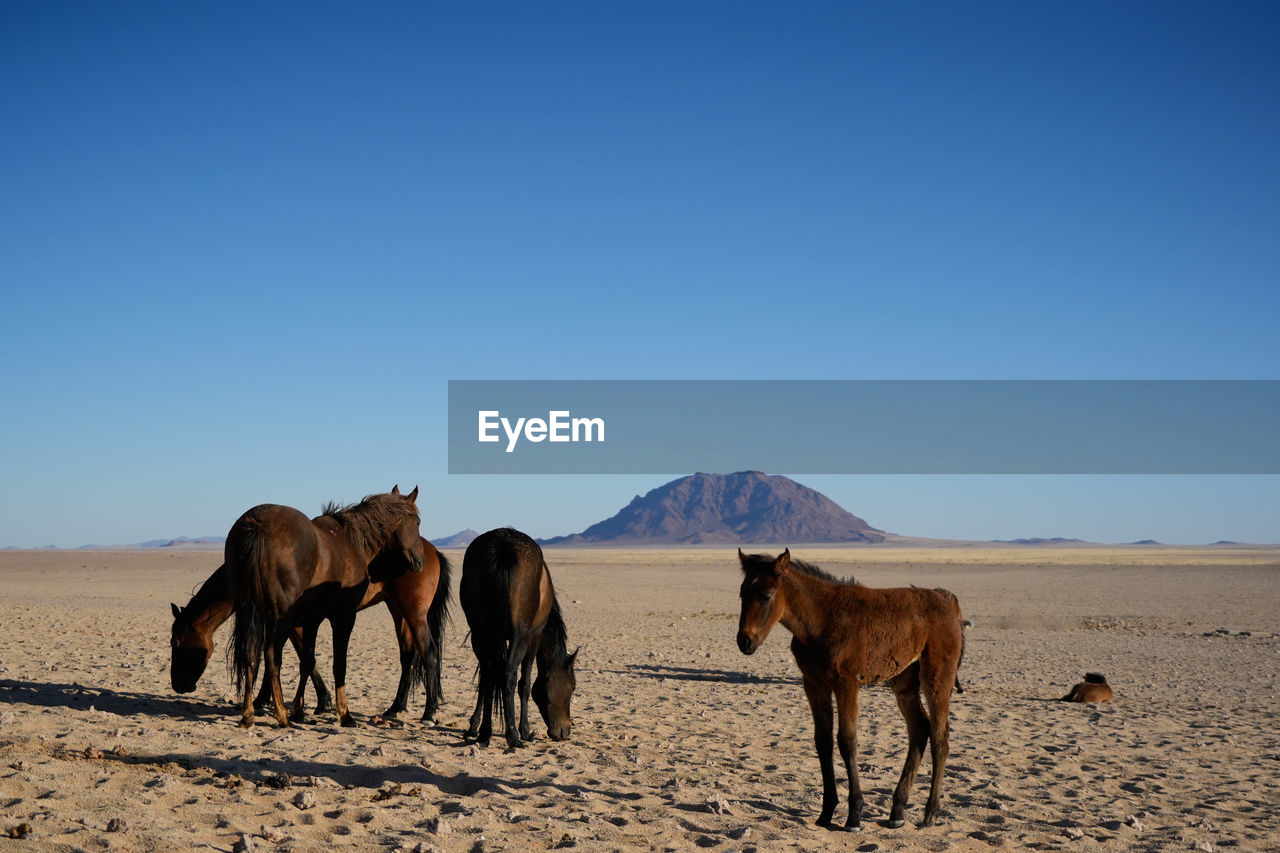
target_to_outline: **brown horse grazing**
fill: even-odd
[[[1085,703],[1103,702],[1108,703],[1112,702],[1113,692],[1104,675],[1097,673],[1086,673],[1084,681],[1077,683],[1068,694],[1062,697],[1061,701]]]
[[[838,744],[850,783],[850,809],[845,828],[859,829],[864,802],[856,772],[856,728],[859,687],[886,681],[892,686],[909,731],[909,745],[905,765],[893,796],[889,826],[902,826],[910,788],[927,742],[931,745],[932,779],[922,825],[932,825],[939,812],[943,771],[949,750],[949,705],[952,686],[956,681],[963,640],[955,596],[920,588],[876,589],[838,579],[803,561],[792,560],[788,549],[777,557],[738,553],[744,577],[740,592],[742,606],[736,644],[745,655],[754,654],[774,625],[780,622],[793,634],[791,649],[803,676],[803,685],[814,718],[816,746],[823,778],[823,804],[817,824],[830,827],[837,799],[832,753],[832,694],[838,711]],[[922,693],[929,713],[920,706]]]
[[[231,652],[237,686],[243,694],[240,727],[252,727],[254,714],[252,690],[259,660],[265,663],[264,682],[270,684],[274,712],[279,726],[289,727],[279,676],[280,653],[287,637],[297,626],[303,629],[300,653],[301,688],[314,668],[316,637],[320,623],[327,619],[332,626],[336,706],[341,725],[356,726],[347,705],[345,684],[347,647],[357,611],[369,585],[371,564],[380,558],[419,572],[425,560],[416,504],[417,488],[404,497],[396,486],[391,493],[369,496],[354,506],[332,510],[312,520],[294,508],[261,504],[238,518],[227,536],[224,555],[233,594],[235,616]],[[294,714],[302,714],[302,689],[294,698]]]
[[[576,685],[574,666],[578,652],[568,653],[566,630],[542,550],[532,538],[510,527],[484,532],[471,543],[465,553],[458,595],[470,628],[472,648],[478,660],[479,684],[477,703],[464,739],[487,744],[492,732],[492,709],[501,696],[500,710],[509,747],[515,749],[532,736],[528,715],[528,702],[531,694],[548,728],[550,739],[558,741],[568,738],[571,729],[570,700]],[[516,724],[515,701],[517,678],[521,702],[518,730]],[[529,677],[535,658],[539,669],[531,687]]]
[[[423,721],[433,720],[441,701],[441,654],[443,635],[448,619],[451,567],[447,559],[423,538],[425,562],[422,572],[407,572],[384,582],[372,579],[359,606],[360,611],[385,601],[392,615],[400,649],[401,677],[393,705],[381,716],[391,719],[406,709],[408,696],[414,682],[421,683],[427,693]],[[184,609],[172,604],[174,621],[171,632],[171,684],[177,693],[193,692],[212,654],[214,633],[232,614],[234,607],[227,568],[223,564],[203,583]],[[332,711],[332,696],[320,675],[314,668],[310,677],[317,694],[316,713]],[[265,679],[253,703],[259,708],[270,699],[270,685]],[[297,625],[288,637],[296,652],[302,644],[302,630]],[[304,718],[293,716],[295,723]]]

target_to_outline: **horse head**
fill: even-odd
[[[772,628],[782,617],[785,611],[785,601],[780,589],[781,578],[790,566],[789,548],[776,558],[758,554],[746,555],[739,548],[738,553],[744,577],[740,590],[741,606],[737,645],[744,654],[751,655],[759,648]]]
[[[576,686],[574,667],[580,648],[558,661],[552,661],[546,666],[540,660],[537,676],[532,687],[531,694],[548,728],[549,737],[554,741],[568,740],[571,728],[570,702]]]
[[[189,693],[195,690],[197,682],[203,673],[214,648],[211,633],[201,632],[190,615],[176,604],[171,604],[174,620],[171,632],[171,685],[177,693]]]

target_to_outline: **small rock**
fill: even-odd
[[[385,756],[386,752],[383,746],[380,745],[371,750],[369,754],[373,756]]]
[[[1198,841],[1193,847],[1194,850],[1201,851],[1204,853],[1213,853],[1214,849],[1211,843],[1207,841]]]
[[[1083,830],[1077,827],[1067,827],[1064,831],[1064,835],[1071,839],[1076,840],[1083,838],[1084,834]]]
[[[22,772],[28,771],[30,768],[30,764],[24,760],[20,760],[10,765],[10,768],[17,771]]]
[[[106,827],[106,831],[116,833],[126,833],[130,830],[128,824],[123,818],[116,817],[109,820]]]
[[[232,853],[255,853],[256,849],[256,845],[249,834],[242,833],[237,841],[233,844]]]
[[[744,826],[739,828],[733,829],[726,832],[726,835],[730,838],[736,840],[742,840],[748,837],[751,831],[749,827]]]
[[[85,749],[84,756],[85,758],[95,760],[101,759],[105,756],[101,750],[94,747],[90,747]]]
[[[1145,830],[1145,826],[1135,815],[1130,815],[1125,818],[1124,823],[1136,831],[1141,832]]]
[[[309,790],[305,790],[299,792],[292,800],[293,805],[302,810],[314,808],[316,804],[316,798],[314,793]]]
[[[426,827],[429,832],[435,835],[440,836],[448,835],[451,831],[451,825],[442,817],[429,818],[426,822]]]

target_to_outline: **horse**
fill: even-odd
[[[1085,673],[1084,681],[1078,683],[1073,686],[1068,694],[1062,697],[1061,701],[1069,702],[1090,703],[1100,702],[1111,703],[1113,698],[1113,692],[1104,675],[1095,672]]]
[[[335,704],[341,726],[357,725],[348,708],[345,683],[347,648],[356,613],[370,582],[370,565],[380,558],[420,573],[425,561],[416,502],[418,488],[405,497],[396,486],[390,493],[367,496],[359,503],[345,508],[332,508],[312,520],[293,508],[268,503],[250,509],[235,522],[226,539],[224,557],[233,594],[235,618],[230,653],[238,690],[243,692],[240,727],[252,727],[254,714],[252,690],[259,660],[265,663],[264,683],[270,685],[274,714],[280,728],[289,728],[279,677],[280,654],[285,640],[296,627],[301,627],[301,689],[314,668],[316,635],[321,621],[329,620],[333,634]],[[302,688],[294,698],[294,714],[302,715]]]
[[[573,668],[579,651],[568,654],[566,629],[541,547],[526,534],[508,527],[482,533],[466,549],[458,594],[471,632],[471,644],[478,661],[479,680],[477,703],[463,740],[488,744],[492,731],[492,710],[501,696],[499,711],[505,724],[505,738],[513,750],[532,738],[527,706],[531,694],[548,728],[549,737],[557,742],[568,738],[571,730],[570,700],[577,683]],[[520,698],[519,727],[516,723],[515,702],[517,679]],[[538,675],[531,687],[529,677],[536,658]]]
[[[406,572],[387,581],[371,581],[359,606],[360,611],[384,601],[391,613],[400,649],[401,675],[394,702],[381,716],[390,720],[406,709],[408,696],[414,681],[422,684],[427,695],[422,721],[432,721],[441,701],[441,653],[444,631],[448,621],[451,566],[448,559],[423,538],[426,561],[422,572]],[[232,614],[235,606],[225,563],[204,582],[183,609],[171,603],[174,620],[171,632],[171,685],[177,693],[193,692],[212,654],[214,633]],[[317,693],[316,714],[332,711],[332,697],[319,672],[313,669],[310,679]],[[265,679],[253,703],[259,708],[270,698],[270,686]],[[298,625],[287,637],[297,652],[302,642],[302,631]],[[303,716],[294,716],[293,722],[303,722]]]
[[[744,576],[740,591],[741,611],[736,645],[748,656],[758,649],[774,625],[780,622],[792,633],[791,651],[803,675],[803,686],[814,720],[814,740],[821,767],[824,795],[817,825],[830,828],[837,798],[832,752],[832,695],[838,712],[837,742],[849,778],[850,796],[846,829],[859,830],[864,802],[856,771],[856,730],[859,687],[887,681],[894,691],[910,737],[905,765],[893,796],[888,826],[902,827],[910,789],[927,741],[931,746],[932,772],[930,791],[921,826],[932,825],[938,816],[944,767],[949,751],[949,706],[952,687],[956,682],[963,641],[958,604],[953,594],[918,588],[877,589],[838,579],[808,563],[792,559],[788,548],[776,558],[765,554],[746,555],[737,551]],[[920,705],[922,693],[929,713]]]

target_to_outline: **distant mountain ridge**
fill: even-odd
[[[452,535],[431,540],[432,544],[438,548],[465,548],[480,534],[476,531],[468,528]]]
[[[544,544],[720,544],[854,542],[872,543],[884,541],[887,534],[847,511],[821,493],[782,476],[747,471],[724,475],[699,473],[674,480],[633,499],[627,506],[610,518],[592,525],[579,533],[542,540]]]

